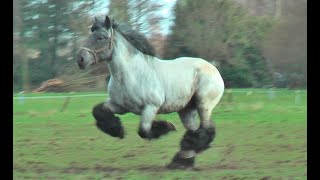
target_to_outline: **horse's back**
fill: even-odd
[[[223,93],[224,89],[224,82],[218,69],[212,64],[205,60],[200,58],[188,57],[181,57],[173,60],[165,61],[161,61],[166,63],[166,67],[164,68],[168,74],[170,72],[176,75],[173,75],[179,78],[178,79],[182,80],[187,84],[192,84],[199,87],[196,88],[209,87],[215,86],[213,88],[218,90],[220,94]],[[196,82],[189,82],[189,83],[186,81],[198,81]],[[173,70],[170,69],[175,69]]]
[[[186,66],[191,66],[190,70],[191,69],[193,69],[197,74],[197,75],[200,79],[198,80],[203,81],[205,82],[203,83],[212,83],[212,85],[219,86],[217,87],[222,88],[222,92],[224,89],[224,83],[220,73],[218,69],[212,64],[205,60],[200,58],[186,57],[181,57],[174,60],[172,60],[177,62],[177,64],[178,64]],[[204,85],[206,84],[202,84],[200,85]]]

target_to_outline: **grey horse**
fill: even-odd
[[[224,92],[224,82],[219,72],[215,66],[208,62],[200,58],[182,57],[171,60],[163,60],[155,57],[153,49],[144,36],[130,29],[116,23],[107,16],[103,19],[96,18],[91,28],[91,34],[84,44],[79,53],[77,59],[78,66],[83,69],[96,64],[101,61],[105,61],[111,74],[108,86],[108,90],[109,96],[105,102],[99,104],[94,107],[92,113],[96,120],[97,127],[104,132],[114,137],[124,138],[124,131],[119,118],[113,114],[124,114],[130,112],[140,116],[140,125],[138,131],[139,137],[150,140],[154,139],[175,130],[174,125],[170,122],[154,120],[157,114],[165,114],[173,112],[177,112],[184,126],[187,130],[180,143],[180,149],[173,158],[171,162],[167,167],[183,169],[188,168],[193,168],[196,155],[210,147],[216,133],[214,124],[211,119],[212,112],[219,102]],[[200,118],[200,123],[197,123],[197,113]]]

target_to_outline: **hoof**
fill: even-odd
[[[96,121],[96,125],[98,129],[107,134],[113,137],[117,137],[121,139],[125,138],[124,137],[124,132],[123,128],[120,124],[118,125],[112,125],[108,124],[104,121]],[[119,119],[118,121],[120,122]]]
[[[199,128],[198,130],[194,131],[187,131],[183,138],[181,142],[181,149],[184,150],[193,150],[197,153],[200,153],[210,147],[210,144],[213,140],[215,136],[215,129],[214,127],[212,128],[205,129],[203,128]]]
[[[151,140],[153,137],[151,133],[152,132],[147,132],[140,128],[138,132],[138,134],[142,139]]]
[[[154,138],[158,138],[163,135],[167,134],[171,131],[176,131],[176,127],[170,122],[159,120],[155,121],[154,120],[151,128],[152,136]]]
[[[177,153],[174,158],[173,158],[171,163],[166,166],[166,168],[171,169],[185,169],[183,170],[190,169],[195,169],[194,166],[195,157],[187,158],[181,158],[178,153]]]
[[[121,124],[121,122],[119,118],[115,116],[114,115],[112,112],[107,109],[106,110],[103,106],[103,103],[101,103],[93,108],[92,114],[96,120],[96,124],[97,128],[104,132],[104,133],[108,134],[113,137],[117,137],[121,139],[125,138],[124,137],[124,130]]]
[[[159,121],[153,121],[152,127],[150,132],[146,132],[142,129],[140,128],[138,132],[138,134],[141,138],[149,140],[156,139],[160,138],[159,137],[168,133],[171,131],[176,131],[176,129],[174,125],[170,122],[164,121],[157,120]]]

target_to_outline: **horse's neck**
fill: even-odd
[[[139,51],[135,50],[133,46],[119,33],[115,31],[115,35],[114,50],[112,57],[112,59],[108,64],[111,74],[116,81],[122,84],[124,80],[129,80],[130,78],[134,78],[134,72],[138,70],[135,68],[141,68],[146,64],[145,60],[140,58],[144,58],[144,55]]]

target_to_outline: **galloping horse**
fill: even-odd
[[[215,66],[208,62],[200,58],[182,57],[172,60],[162,60],[155,57],[152,47],[142,35],[133,30],[123,28],[107,17],[102,20],[96,18],[91,28],[91,34],[81,49],[77,58],[77,62],[80,69],[84,69],[101,61],[106,61],[111,74],[108,89],[109,96],[105,102],[99,104],[94,107],[92,113],[96,121],[97,127],[104,132],[114,137],[124,138],[124,131],[119,118],[113,114],[124,114],[130,112],[141,116],[138,133],[141,138],[151,140],[176,129],[171,122],[154,120],[157,114],[165,114],[173,112],[177,112],[184,126],[187,130],[180,143],[180,149],[167,167],[170,168],[192,168],[197,154],[207,149],[214,138],[216,133],[214,124],[211,120],[211,115],[213,110],[219,102],[224,93],[224,82],[219,72]],[[197,122],[197,112],[201,120],[199,124]]]

